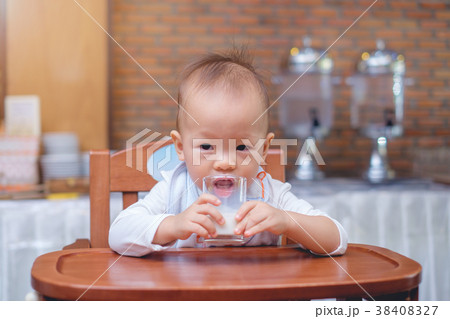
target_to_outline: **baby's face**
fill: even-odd
[[[179,158],[186,162],[189,174],[198,187],[202,189],[202,180],[204,176],[212,175],[231,174],[247,178],[247,184],[251,185],[257,173],[261,160],[265,158],[270,141],[273,137],[272,133],[266,134],[266,115],[262,116],[253,126],[252,124],[265,110],[257,92],[247,91],[243,94],[228,94],[218,89],[210,89],[192,95],[184,107],[191,117],[184,112],[180,115],[184,118],[180,122],[180,132],[172,131],[172,135]]]

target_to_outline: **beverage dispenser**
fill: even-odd
[[[302,49],[295,47],[291,48],[287,64],[273,80],[277,87],[279,98],[279,123],[286,136],[302,139],[306,139],[304,145],[313,145],[327,135],[333,124],[333,82],[336,82],[336,78],[332,78],[331,74],[333,67],[333,62],[330,56],[323,50],[316,49],[311,47],[311,41],[310,37],[304,37]],[[297,161],[296,177],[301,180],[313,180],[322,178],[323,174],[318,168],[314,157],[306,153],[306,157]]]
[[[405,75],[405,59],[403,55],[385,48],[385,43],[381,40],[377,40],[377,49],[372,52],[363,52],[357,65],[357,72],[346,82],[352,86],[351,111],[351,126],[358,129],[365,136],[373,140],[373,147],[369,167],[363,176],[373,183],[378,183],[394,178],[395,174],[389,165],[387,157],[387,145],[389,140],[402,135],[403,131],[403,116]]]

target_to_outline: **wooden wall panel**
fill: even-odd
[[[5,21],[6,17],[5,6],[6,3],[5,0],[0,0],[0,123],[4,117],[4,99],[6,92],[6,52],[5,48],[6,40],[6,32],[5,28],[6,24]],[[2,129],[0,124],[0,133]]]
[[[7,76],[7,94],[38,94],[41,99],[42,127],[43,132],[58,131],[76,131],[79,135],[82,149],[108,148],[108,55],[107,36],[74,1],[46,0],[7,0],[6,10],[7,14],[6,32]],[[107,29],[108,4],[107,0],[77,0],[103,27]]]

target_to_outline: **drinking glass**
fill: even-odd
[[[214,176],[208,176],[203,178],[203,192],[215,195],[221,202],[220,206],[216,207],[222,215],[225,220],[225,224],[221,225],[215,223],[217,233],[217,237],[205,239],[205,243],[209,245],[233,245],[245,243],[243,235],[235,235],[234,230],[237,224],[235,218],[236,213],[240,207],[246,200],[246,178],[232,175],[216,175]]]

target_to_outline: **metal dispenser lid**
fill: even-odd
[[[288,70],[292,73],[302,73],[306,72],[311,73],[315,72],[318,73],[323,73],[327,74],[332,72],[333,66],[333,62],[331,58],[328,54],[322,54],[326,51],[317,49],[311,47],[311,39],[308,35],[303,38],[303,44],[304,48],[300,49],[296,47],[291,48],[289,57],[288,62]]]
[[[372,52],[363,52],[357,66],[358,72],[365,74],[396,74],[403,75],[405,72],[405,60],[403,55],[393,51],[385,49],[385,42],[379,38],[376,43],[377,50]]]

